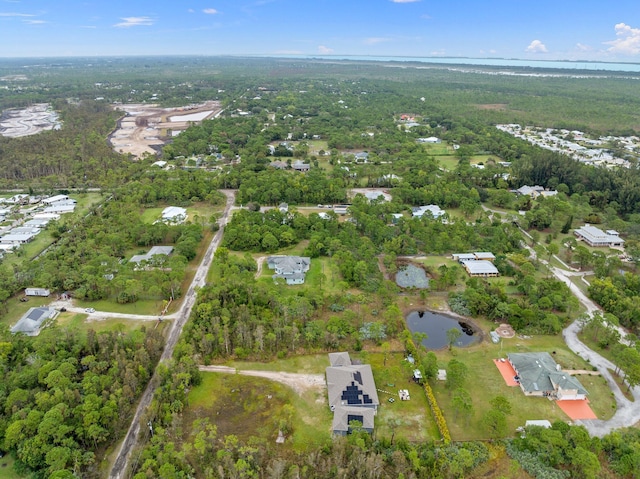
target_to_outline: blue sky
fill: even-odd
[[[493,57],[550,60],[562,59],[640,62],[640,8],[637,0],[529,0],[261,0],[179,0],[171,2],[160,0],[87,0],[0,0],[0,57],[139,55],[271,55],[294,54],[312,55],[441,56]]]

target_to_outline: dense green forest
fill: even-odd
[[[589,293],[609,314],[607,322],[619,323],[637,333],[640,326],[640,289],[635,268],[640,258],[640,171],[631,151],[631,169],[595,169],[496,130],[495,124],[509,122],[581,130],[598,135],[633,134],[640,129],[640,106],[634,78],[593,74],[584,78],[501,76],[439,68],[417,69],[363,62],[333,63],[264,59],[153,58],[63,62],[31,67],[27,80],[1,80],[0,105],[3,109],[50,101],[63,121],[62,129],[17,139],[0,138],[0,187],[42,193],[99,188],[102,200],[84,215],[48,226],[56,243],[38,259],[0,263],[0,300],[3,306],[26,285],[71,292],[76,299],[134,303],[138,300],[180,298],[188,268],[217,224],[214,216],[176,225],[149,222],[145,209],[167,206],[222,205],[221,188],[237,189],[237,208],[212,263],[211,281],[199,290],[197,303],[172,360],[158,367],[159,382],[153,404],[144,417],[156,426],[153,437],[145,433],[133,471],[135,479],[187,477],[471,477],[500,448],[534,477],[636,477],[640,439],[634,428],[591,439],[583,428],[557,423],[549,430],[530,429],[525,437],[498,443],[419,443],[358,432],[314,450],[277,449],[256,436],[246,439],[219,434],[212,420],[185,423],[190,391],[202,381],[197,365],[244,359],[266,361],[306,353],[381,348],[384,341],[413,345],[398,304],[400,289],[383,274],[397,269],[399,256],[440,255],[468,251],[493,251],[504,283],[463,277],[460,265],[427,267],[433,287],[455,313],[511,324],[519,333],[555,335],[578,314],[579,307],[565,284],[541,274],[541,263],[522,248],[529,240],[541,259],[560,255],[577,269],[594,269]],[[0,350],[0,448],[13,454],[19,472],[37,477],[97,477],[101,455],[127,428],[134,402],[149,379],[162,350],[163,336],[154,329],[86,334],[55,327],[36,339],[15,337],[3,330]],[[118,121],[110,103],[150,101],[155,93],[166,107],[217,98],[225,109],[223,116],[192,126],[165,146],[160,156],[176,169],[153,169],[149,158],[137,162],[112,151],[106,140]],[[256,257],[295,248],[316,263],[311,286],[287,289],[265,277],[256,278]],[[569,234],[570,228],[586,222],[617,230],[625,236],[630,263],[585,247]],[[141,271],[126,259],[159,244],[175,246],[174,255]],[[629,374],[627,383],[637,382],[637,345],[613,353]],[[526,184],[558,189],[556,197],[516,197],[510,190]],[[448,211],[444,220],[411,217],[411,207],[433,203]],[[306,206],[350,203],[348,222],[331,212],[326,220]],[[393,191],[390,202],[349,195],[350,188],[375,187]],[[310,164],[309,173],[274,168],[272,161],[298,159]],[[433,135],[457,149],[429,149],[416,140]],[[435,363],[422,349],[417,358],[426,378],[431,378]],[[508,437],[499,403],[492,411],[498,437]],[[0,61],[0,77],[16,71],[22,60]],[[420,124],[409,129],[397,119],[406,112],[417,117]],[[202,159],[203,168],[183,168],[185,157]],[[288,213],[259,207],[289,203]],[[463,391],[454,390],[461,412],[466,406]],[[402,294],[424,302],[427,295],[405,290]],[[367,152],[368,162],[357,161],[355,153]],[[594,322],[591,332],[605,329]]]

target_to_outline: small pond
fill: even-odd
[[[447,331],[453,328],[460,330],[461,334],[454,345],[457,346],[466,346],[480,340],[480,336],[470,324],[462,320],[441,314],[428,311],[414,311],[409,313],[406,319],[407,326],[413,332],[420,332],[428,334],[428,338],[421,342],[428,349],[441,349],[448,346]]]

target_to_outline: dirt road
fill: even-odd
[[[165,362],[171,358],[175,346],[180,336],[183,327],[190,315],[197,298],[196,289],[205,285],[207,274],[212,262],[214,254],[222,239],[225,227],[229,219],[229,215],[235,200],[235,191],[229,190],[222,190],[227,198],[225,209],[219,223],[220,227],[209,245],[201,263],[198,267],[194,278],[185,295],[183,303],[180,309],[177,313],[169,331],[166,344],[160,362]],[[141,428],[140,419],[151,402],[154,393],[159,381],[157,369],[143,394],[140,400],[129,429],[122,443],[109,475],[109,479],[123,479],[126,475],[131,454],[137,442]]]

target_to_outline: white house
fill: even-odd
[[[46,204],[52,204],[60,201],[69,200],[69,196],[67,195],[56,195],[54,196],[42,199],[42,202]]]
[[[36,234],[30,233],[24,233],[14,234],[10,233],[0,238],[0,244],[17,245],[25,244],[33,240]]]
[[[175,224],[179,224],[184,223],[187,217],[187,210],[184,208],[175,206],[171,206],[166,208],[162,211],[162,222]]]
[[[432,205],[426,205],[412,208],[412,216],[422,218],[425,213],[429,212],[434,219],[442,217],[446,212],[437,205],[430,204]]]
[[[48,214],[52,213],[57,214],[63,214],[70,213],[74,212],[76,206],[75,203],[63,203],[59,202],[46,207],[41,213]]]
[[[619,237],[619,233],[614,230],[608,230],[605,232],[596,227],[587,224],[575,230],[574,231],[574,235],[579,239],[584,241],[592,247],[623,247],[625,241]]]

